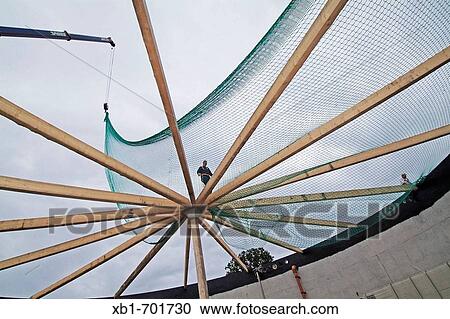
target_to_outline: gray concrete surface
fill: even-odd
[[[299,273],[308,298],[359,298],[368,296],[374,298],[450,298],[450,268],[447,262],[450,260],[450,191],[431,207],[420,214],[405,221],[380,234],[377,238],[370,238],[334,255],[308,265],[299,268]],[[291,271],[263,281],[262,285],[267,298],[301,298],[293,275]],[[226,292],[215,295],[211,298],[232,298],[236,299],[255,298],[261,298],[261,292],[258,282]]]

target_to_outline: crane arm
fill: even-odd
[[[13,37],[36,38],[41,38],[50,39],[71,41],[71,40],[92,42],[109,43],[113,47],[115,47],[115,43],[113,41],[110,37],[100,37],[84,35],[68,33],[67,31],[56,31],[33,29],[21,28],[0,26],[0,37]]]

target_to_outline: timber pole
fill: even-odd
[[[106,191],[102,190],[57,184],[30,180],[4,176],[0,176],[0,190],[5,190],[9,191],[26,193],[49,196],[61,197],[75,199],[128,204],[163,207],[174,208],[178,205],[169,199],[153,197],[148,196]]]
[[[183,285],[184,289],[187,289],[188,280],[189,268],[190,250],[191,234],[191,230],[189,225],[189,221],[187,221],[186,226],[186,234],[185,247],[184,266],[184,276]]]
[[[169,217],[175,215],[174,210],[167,208],[157,208],[144,207],[140,208],[129,208],[109,211],[93,212],[76,214],[60,215],[54,215],[47,217],[39,217],[22,219],[0,220],[0,232],[15,231],[38,229],[56,227],[93,223],[109,221],[125,219],[129,218],[146,217],[148,221],[156,220],[162,216]]]
[[[189,204],[189,200],[185,197],[117,160],[109,156],[58,128],[52,125],[22,108],[16,105],[10,101],[0,96],[0,115],[4,116],[19,125],[25,127],[38,134],[83,156],[139,184],[144,187],[161,195],[179,204]]]
[[[262,212],[256,212],[254,211],[250,212],[237,210],[231,211],[223,210],[220,216],[227,217],[260,220],[265,221],[287,223],[299,224],[319,226],[329,227],[348,228],[355,228],[359,226],[356,224],[347,222],[339,221],[316,219],[297,216],[288,215],[270,214]]]
[[[209,297],[208,286],[206,276],[202,246],[200,235],[198,217],[188,219],[191,229],[191,236],[193,244],[195,260],[196,264],[196,269],[198,286],[199,298],[202,299],[208,299]]]
[[[259,105],[246,124],[206,185],[200,194],[197,200],[199,203],[203,203],[229,167],[234,159],[259,125],[269,111],[287,87],[309,56],[346,4],[348,0],[328,0],[320,13],[279,74]]]
[[[169,218],[159,222],[158,224],[153,224],[140,233],[134,236],[120,245],[114,248],[105,254],[94,260],[72,273],[57,281],[51,285],[40,291],[31,296],[32,299],[36,299],[41,298],[69,283],[83,275],[91,271],[106,262],[127,250],[144,240],[150,236],[156,233],[174,221],[174,218]]]
[[[327,136],[341,127],[351,122],[396,95],[441,67],[450,61],[450,46],[443,50],[379,90],[372,94],[368,97],[325,123],[314,129],[283,149],[247,171],[225,185],[213,193],[209,195],[205,202],[207,204],[214,202],[223,197],[242,185],[253,179],[280,163]]]
[[[185,153],[174,110],[173,105],[164,71],[155,36],[152,26],[149,12],[145,0],[133,0],[133,4],[140,28],[143,39],[152,68],[164,109],[172,135],[178,157],[180,163],[190,199],[193,205],[195,202],[195,196],[193,186]]]
[[[181,221],[177,221],[172,224],[166,231],[160,240],[153,247],[136,268],[129,276],[114,295],[114,298],[119,298],[127,288],[137,277],[162,248],[179,228],[184,221],[184,217]]]
[[[342,158],[329,163],[318,166],[314,168],[292,173],[281,177],[235,191],[225,196],[216,202],[209,204],[212,206],[222,205],[226,203],[287,185],[313,177],[357,164],[386,155],[424,143],[425,143],[450,134],[450,124],[438,128],[403,139],[398,141]]]
[[[281,247],[292,251],[298,253],[303,253],[303,249],[297,247],[285,242],[267,235],[263,234],[248,227],[246,227],[238,223],[228,220],[226,220],[218,216],[214,216],[209,212],[205,212],[207,213],[203,213],[202,217],[210,221],[215,222],[222,225],[230,228],[242,233],[268,242]]]
[[[217,231],[206,222],[202,219],[200,217],[199,221],[202,227],[207,231],[210,236],[214,238],[219,245],[241,266],[244,270],[244,271],[249,272],[249,270],[247,266],[231,248],[225,242],[220,236]]]
[[[372,188],[347,190],[331,192],[325,192],[309,194],[293,195],[274,197],[251,199],[235,201],[219,206],[219,208],[229,210],[245,208],[280,205],[319,201],[331,200],[360,197],[396,193],[402,193],[409,192],[416,187],[413,185],[396,185],[392,186],[388,186]]]
[[[163,215],[163,216],[151,218],[143,218],[117,226],[112,227],[98,232],[51,246],[0,261],[0,270],[6,269],[37,260],[87,245],[100,241],[141,228],[155,222],[160,222],[167,217]]]

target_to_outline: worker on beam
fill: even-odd
[[[197,175],[200,176],[201,180],[202,181],[204,185],[206,185],[212,175],[212,174],[211,170],[207,167],[207,162],[205,159],[202,164],[203,165],[199,167],[197,171]]]
[[[401,176],[401,184],[404,185],[410,185],[411,183],[406,174],[407,173],[403,173]]]

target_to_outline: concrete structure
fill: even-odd
[[[439,298],[450,299],[450,267],[449,263],[445,263],[428,271],[419,273],[404,280],[386,286],[372,293],[367,295],[367,298],[384,299],[396,299],[394,298],[403,299],[417,298],[430,299],[437,299]]]
[[[308,298],[450,298],[450,269],[449,265],[450,257],[450,191],[431,207],[423,211],[418,215],[408,219],[372,238],[365,240],[331,256],[298,268]],[[292,272],[287,272],[282,274],[262,281],[265,297],[270,298],[301,298],[300,293]],[[257,282],[242,287],[214,295],[211,298],[262,298],[261,288]]]

